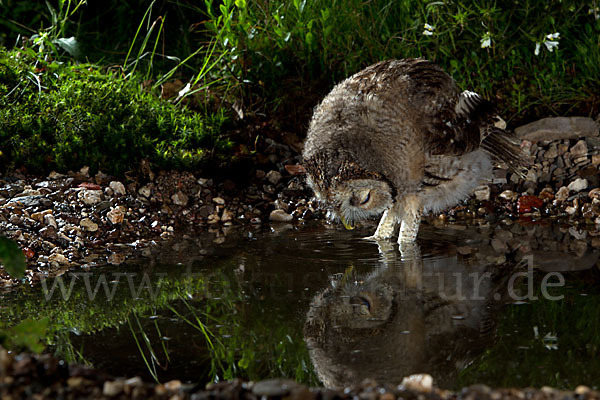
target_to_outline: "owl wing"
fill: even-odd
[[[481,140],[479,125],[482,121],[491,118],[494,111],[491,104],[473,92],[465,92],[461,93],[453,79],[439,66],[427,60],[422,59],[385,60],[368,67],[349,78],[345,83],[350,91],[366,97],[373,95],[395,104],[399,112],[411,122],[416,130],[423,134],[425,141],[425,150],[434,155],[460,155],[474,150],[479,147]]]
[[[513,133],[497,126],[500,121],[496,107],[489,101],[484,99],[476,93],[469,91],[464,91],[456,97],[446,97],[439,112],[428,114],[429,124],[426,128],[426,150],[433,155],[442,155],[459,156],[477,149],[481,148],[498,161],[506,163],[509,169],[523,178],[525,177],[524,171],[530,164],[530,160],[522,153]]]

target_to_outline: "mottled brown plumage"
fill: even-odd
[[[499,119],[493,105],[474,93],[466,91],[461,93],[454,80],[437,65],[422,59],[385,60],[366,68],[337,85],[316,108],[311,121],[303,154],[309,182],[317,197],[329,205],[333,212],[349,228],[354,221],[384,214],[373,238],[380,239],[391,237],[397,222],[401,223],[400,241],[414,241],[422,211],[437,212],[465,198],[479,182],[491,172],[491,156],[507,163],[513,170],[519,170],[524,163],[518,147],[512,144],[509,133],[495,126]]]

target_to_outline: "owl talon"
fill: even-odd
[[[382,237],[374,235],[370,235],[372,236],[363,237],[362,240],[365,240],[378,242],[385,241],[389,241],[390,238]]]

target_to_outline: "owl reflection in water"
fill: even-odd
[[[316,108],[310,124],[303,154],[308,183],[313,189],[318,200],[326,204],[334,218],[341,221],[350,230],[356,222],[382,215],[372,239],[388,239],[393,236],[396,226],[400,224],[399,243],[415,241],[423,213],[438,213],[464,199],[485,179],[491,175],[493,161],[505,162],[512,171],[522,175],[526,161],[509,132],[505,131],[493,105],[474,92],[459,90],[453,79],[438,66],[424,59],[404,59],[383,61],[366,68],[337,85]]]

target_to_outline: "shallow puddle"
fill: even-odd
[[[15,326],[30,317],[31,323],[48,321],[42,340],[47,349],[70,361],[86,362],[114,375],[143,377],[163,382],[174,378],[199,383],[236,377],[255,380],[284,376],[314,385],[338,387],[370,378],[397,384],[404,375],[429,372],[439,387],[452,388],[478,383],[494,386],[552,386],[572,389],[581,383],[595,388],[600,380],[600,288],[599,253],[591,247],[592,238],[583,232],[539,224],[481,227],[423,225],[417,246],[385,248],[360,239],[371,231],[345,231],[338,227],[316,224],[300,227],[278,226],[268,231],[231,231],[226,238],[214,236],[182,239],[161,249],[153,257],[113,267],[74,271],[30,289],[3,295],[0,328]],[[23,330],[14,329],[13,343],[25,342]]]

